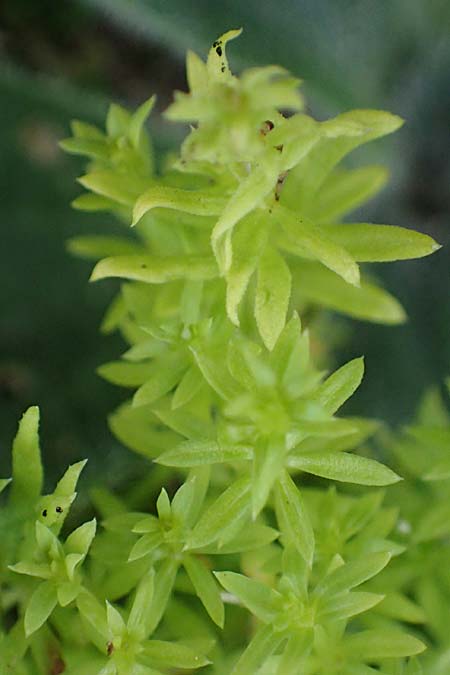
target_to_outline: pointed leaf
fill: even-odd
[[[26,609],[24,620],[25,634],[28,637],[42,626],[53,611],[57,603],[56,587],[52,581],[44,581],[37,586],[31,597]]]
[[[91,275],[90,281],[95,281],[106,278],[117,277],[153,284],[161,284],[180,279],[191,279],[196,280],[213,279],[219,275],[217,266],[213,258],[198,256],[174,256],[160,257],[147,255],[143,256],[134,255],[132,256],[119,256],[106,258],[97,263]]]
[[[287,543],[292,546],[298,551],[309,567],[311,567],[314,554],[314,534],[309,515],[305,507],[299,490],[286,471],[284,471],[276,483],[275,494],[275,500],[277,520],[282,533],[285,538]]]
[[[38,431],[39,423],[39,408],[35,406],[29,408],[22,417],[17,434],[13,443],[12,454],[12,468],[13,482],[10,494],[10,500],[13,505],[22,507],[32,505],[38,498],[41,493],[43,477]]]
[[[223,628],[224,620],[224,610],[223,603],[220,596],[219,588],[211,572],[199,559],[192,555],[185,555],[183,562],[184,566],[198,596],[211,618],[219,627]]]
[[[211,543],[219,538],[223,529],[230,525],[234,521],[239,519],[243,514],[250,510],[250,482],[248,478],[243,478],[236,481],[219,496],[206,510],[195,527],[190,534],[186,543],[186,549],[192,549],[201,548]]]
[[[188,441],[184,442],[172,449],[165,452],[157,458],[156,462],[166,466],[183,467],[189,467],[213,464],[246,460],[251,460],[253,455],[253,451],[251,447],[235,445],[224,445],[215,441]]]
[[[367,223],[351,223],[325,226],[321,226],[322,234],[338,245],[346,249],[351,256],[357,261],[364,262],[381,262],[419,258],[429,255],[441,247],[430,237],[417,231],[390,225],[379,225]]]
[[[223,587],[230,593],[238,598],[242,603],[248,609],[262,621],[266,623],[270,623],[274,620],[281,608],[282,602],[282,596],[275,590],[255,580],[240,574],[232,572],[214,572],[215,575]]]
[[[166,208],[191,214],[201,216],[210,216],[219,215],[222,211],[226,203],[224,199],[213,194],[196,190],[189,191],[173,187],[158,185],[154,185],[140,196],[137,200],[133,212],[133,225],[136,225],[146,213],[155,208]]]
[[[334,414],[350,397],[360,385],[364,372],[364,358],[360,357],[349,362],[336,371],[322,384],[314,395],[314,399],[329,413]]]
[[[291,276],[289,268],[281,256],[272,248],[268,248],[264,251],[258,266],[257,286],[255,300],[255,318],[261,336],[267,348],[272,350],[284,327],[288,308],[291,290]]]
[[[397,482],[402,479],[386,466],[374,460],[345,452],[339,453],[316,452],[316,453],[292,456],[288,458],[288,465],[292,468],[333,480],[354,483],[362,485],[380,486],[389,485]]]

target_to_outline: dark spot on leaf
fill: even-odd
[[[283,150],[283,144],[281,144],[276,146],[275,145],[275,149],[280,152],[284,151]]]
[[[260,130],[261,135],[265,136],[274,128],[274,124],[271,120],[267,120],[263,122],[263,123]]]
[[[107,655],[110,656],[114,650],[114,646],[112,642],[108,642],[107,645]]]
[[[223,56],[222,55],[222,48],[219,46],[216,47],[216,52],[219,57]]]
[[[54,660],[51,667],[50,675],[60,675],[65,672],[65,664],[61,657],[57,656]]]
[[[63,511],[62,507],[61,506],[57,506],[55,510],[56,510],[57,513],[62,513]]]
[[[42,512],[42,516],[45,517],[47,516],[47,509],[44,509]]]
[[[224,64],[222,64],[221,69],[222,74],[224,71],[225,73],[226,68]]]
[[[141,268],[144,269],[148,268],[147,267],[147,265],[143,263],[142,265],[141,263]]]

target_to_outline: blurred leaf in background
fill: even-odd
[[[94,374],[95,367],[119,353],[118,338],[99,336],[98,328],[112,288],[88,286],[89,265],[71,258],[64,250],[68,236],[101,231],[106,218],[72,212],[68,204],[79,192],[74,181],[82,165],[61,155],[56,142],[67,134],[69,120],[74,117],[101,124],[110,98],[133,106],[157,92],[159,111],[168,105],[173,88],[184,89],[184,54],[188,47],[204,56],[212,40],[227,28],[245,27],[239,50],[229,49],[232,69],[277,62],[305,80],[305,90],[312,113],[321,119],[356,106],[388,109],[406,118],[407,126],[394,138],[364,148],[364,160],[389,162],[393,179],[380,198],[354,218],[421,229],[444,245],[449,243],[450,181],[450,154],[448,124],[450,113],[450,4],[445,0],[393,0],[386,4],[371,0],[258,0],[215,2],[208,0],[77,0],[65,4],[48,0],[4,0],[0,9],[0,144],[3,159],[0,171],[0,218],[2,230],[0,354],[0,461],[21,411],[39,400],[47,426],[43,431],[54,472],[59,473],[63,465],[87,453],[113,477],[122,456],[106,428],[105,416],[118,402],[118,393]],[[409,417],[422,390],[430,384],[439,382],[449,370],[450,289],[448,245],[429,260],[403,263],[375,272],[403,303],[411,320],[397,328],[354,323],[352,339],[342,347],[339,361],[364,352],[368,376],[352,404],[352,411],[398,422]],[[180,129],[156,122],[156,149],[165,150],[180,137]],[[345,320],[335,318],[336,330],[345,330]]]

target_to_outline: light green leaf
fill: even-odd
[[[340,168],[331,173],[320,188],[320,197],[311,203],[307,214],[313,221],[321,223],[330,223],[364,203],[380,190],[386,183],[388,176],[387,168],[380,166],[365,166],[360,168],[349,170]]]
[[[124,636],[126,632],[126,625],[121,614],[110,602],[106,601],[106,612],[108,629],[110,633],[111,637]]]
[[[173,187],[158,185],[154,185],[142,194],[136,202],[133,212],[133,226],[137,224],[146,213],[155,208],[166,208],[191,214],[201,216],[215,216],[221,213],[226,203],[224,199],[208,192],[203,192],[200,190],[185,190]]]
[[[212,232],[211,242],[217,261],[222,272],[226,272],[230,269],[232,262],[231,234],[236,223],[260,205],[262,201],[275,186],[278,176],[279,168],[275,162],[258,165],[240,184],[238,188],[226,205]]]
[[[182,352],[174,352],[169,355],[158,363],[158,369],[155,368],[153,376],[138,389],[133,398],[133,406],[141,406],[153,403],[173,389],[179,382],[184,373],[188,367],[188,355]]]
[[[136,363],[124,361],[115,361],[106,363],[97,368],[97,372],[102,378],[111,383],[120,386],[131,388],[139,387],[149,380],[155,372],[155,366],[154,362],[142,362]]]
[[[248,478],[241,478],[233,483],[208,507],[191,533],[186,543],[185,550],[201,548],[217,540],[221,535],[223,530],[235,521],[240,519],[250,508],[250,482]]]
[[[420,258],[431,254],[441,247],[429,236],[414,230],[388,225],[382,225],[366,223],[350,223],[352,224],[321,225],[322,235],[327,237],[336,244],[345,248],[355,261],[366,262],[382,262]]]
[[[223,628],[224,620],[224,609],[217,584],[210,570],[198,559],[192,555],[184,555],[183,563],[187,573],[194,587],[195,591],[211,618],[219,627]]]
[[[255,580],[240,574],[232,572],[213,572],[223,587],[230,593],[238,598],[247,609],[265,623],[271,623],[275,618],[281,609],[282,603],[282,596],[275,590]]]
[[[386,466],[374,460],[344,452],[336,453],[319,452],[308,454],[291,456],[287,459],[289,467],[333,480],[354,483],[362,485],[380,486],[389,485],[397,482],[402,479]]]
[[[387,565],[391,558],[390,552],[378,552],[352,560],[345,564],[341,565],[332,571],[321,580],[314,591],[314,595],[320,595],[327,600],[333,596],[349,590],[361,584],[375,576]]]
[[[7,479],[0,479],[0,493],[2,492],[11,481],[13,479],[9,478]]]
[[[17,434],[13,442],[12,455],[12,470],[13,482],[10,494],[10,500],[13,505],[21,508],[30,506],[38,499],[42,489],[43,473],[39,443],[38,429],[39,425],[39,408],[35,406],[29,408],[22,417]]]
[[[359,288],[347,283],[340,277],[318,264],[303,261],[298,266],[297,273],[294,278],[294,286],[296,294],[300,300],[316,303],[325,307],[348,315],[358,319],[387,324],[396,324],[403,323],[406,319],[405,311],[397,300],[385,290],[374,284],[363,279]]]
[[[238,223],[233,233],[232,242],[232,263],[226,275],[227,288],[226,295],[226,304],[228,317],[235,325],[239,325],[238,309],[250,280],[257,266],[268,239],[267,216],[263,211],[250,214]]]
[[[202,655],[200,655],[194,650],[182,644],[175,643],[158,640],[152,640],[147,642],[140,655],[141,659],[149,665],[159,664],[165,668],[171,668],[194,669],[202,667],[210,663],[208,659]]]
[[[385,596],[368,592],[350,592],[336,596],[325,601],[323,609],[320,611],[320,615],[326,620],[335,622],[347,619],[364,612],[379,604]]]
[[[95,536],[96,530],[96,520],[94,517],[92,520],[85,523],[72,532],[67,539],[64,545],[64,549],[67,554],[74,553],[82,554],[84,556],[86,555]]]
[[[170,597],[172,591],[179,565],[178,561],[171,559],[166,559],[158,568],[155,575],[153,599],[149,612],[147,620],[147,634],[151,635],[158,625],[165,611],[167,603]]]
[[[56,587],[52,581],[44,581],[37,586],[31,597],[26,609],[24,619],[25,634],[28,637],[43,625],[53,611],[57,603]]]
[[[116,277],[139,281],[151,284],[161,284],[181,279],[202,280],[213,279],[219,275],[217,266],[213,258],[192,255],[159,257],[147,255],[143,256],[135,255],[131,256],[119,256],[106,258],[97,263],[91,275],[90,281],[96,281],[102,279]]]
[[[251,460],[253,456],[253,451],[251,447],[235,445],[224,445],[213,440],[197,441],[186,441],[159,456],[155,461],[166,466],[183,467],[189,467],[236,461]]]
[[[199,391],[204,381],[200,371],[196,365],[191,365],[182,378],[173,395],[171,404],[174,411],[190,402]]]
[[[364,358],[360,357],[349,362],[336,371],[325,380],[314,395],[314,399],[330,414],[334,414],[350,397],[360,385],[364,372]]]
[[[82,186],[98,195],[112,200],[120,205],[128,207],[132,207],[139,194],[148,187],[149,181],[135,178],[137,176],[129,177],[127,175],[104,170],[106,171],[97,171],[78,178],[78,181]]]
[[[284,327],[289,304],[291,289],[291,274],[289,268],[283,259],[275,249],[268,247],[264,252],[258,265],[257,284],[255,299],[255,316],[258,329],[266,347],[271,351],[277,341]]]
[[[154,590],[154,569],[152,568],[143,576],[137,588],[127,623],[127,627],[128,631],[136,636],[140,640],[147,636],[146,623],[149,608],[152,602]]]
[[[299,490],[286,471],[284,471],[276,483],[275,492],[275,505],[278,524],[287,543],[293,546],[300,554],[307,564],[311,567],[314,554],[314,534],[309,515],[305,507]]]
[[[424,651],[426,647],[421,641],[414,637],[405,633],[401,632],[396,629],[388,628],[390,629],[368,630],[363,631],[348,636],[345,640],[345,650],[349,657],[354,660],[359,658],[368,661],[390,658],[398,658],[410,656],[418,654]]]
[[[76,600],[76,604],[80,613],[85,621],[94,629],[100,633],[104,640],[108,639],[109,634],[107,625],[105,608],[102,606],[94,595],[85,589],[82,589]]]
[[[142,252],[143,248],[139,243],[128,238],[102,235],[86,235],[70,238],[67,243],[67,248],[69,252],[80,257],[88,259],[97,260],[104,257],[126,255],[138,255]]]
[[[134,148],[138,149],[141,141],[141,138],[144,125],[154,106],[156,100],[156,96],[153,96],[146,101],[132,114],[128,129],[128,136]]]
[[[278,478],[284,466],[285,458],[285,451],[284,442],[275,439],[261,446],[255,446],[253,453],[252,480],[252,517],[254,521],[266,504],[273,486]]]
[[[215,41],[209,51],[206,65],[208,74],[211,79],[218,81],[227,80],[230,78],[230,74],[226,52],[226,44],[230,41],[240,36],[242,32],[242,28],[230,30],[223,34]]]
[[[131,119],[131,114],[123,107],[113,102],[109,107],[106,119],[106,128],[108,135],[114,138],[126,135]]]
[[[251,673],[257,673],[258,669],[275,651],[279,645],[286,637],[280,632],[274,632],[270,625],[266,625],[260,627],[241,656],[231,672],[231,675],[248,675]]]
[[[343,278],[346,282],[358,287],[360,283],[359,268],[355,261],[348,251],[340,245],[333,242],[324,230],[302,215],[298,215],[286,208],[278,205],[274,215],[279,221],[286,236],[280,236],[279,241],[280,246],[292,254],[305,258],[311,258],[317,260]]]

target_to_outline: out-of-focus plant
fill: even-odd
[[[381,166],[343,169],[338,162],[361,144],[395,131],[402,121],[383,111],[357,110],[320,123],[304,113],[297,80],[277,66],[249,69],[239,79],[229,71],[225,45],[240,32],[231,30],[214,42],[205,64],[194,52],[187,55],[188,93],[177,93],[166,117],[193,125],[179,152],[157,167],[144,124],[153,107],[153,97],[132,114],[116,104],[110,107],[104,131],[77,120],[63,149],[90,158],[86,174],[78,180],[88,190],[73,202],[78,209],[111,213],[124,225],[123,236],[79,236],[70,242],[71,251],[97,261],[92,280],[116,277],[127,280],[105,316],[104,331],[120,330],[129,346],[122,359],[102,366],[99,373],[112,382],[136,390],[131,400],[110,416],[111,429],[128,446],[168,470],[154,510],[135,511],[130,501],[100,489],[94,501],[103,526],[98,534],[94,519],[59,537],[84,463],[70,466],[52,495],[41,497],[42,479],[36,407],[26,411],[13,447],[12,483],[1,516],[2,631],[0,635],[0,662],[6,674],[153,675],[183,670],[236,675],[362,675],[376,672],[409,675],[423,672],[414,657],[426,648],[417,626],[426,619],[431,590],[415,598],[414,559],[423,553],[419,534],[404,542],[405,517],[383,502],[383,492],[370,489],[398,483],[399,475],[370,455],[377,421],[336,415],[358,387],[364,371],[362,358],[354,359],[329,375],[317,369],[310,358],[308,316],[327,306],[352,316],[385,323],[400,323],[406,315],[395,297],[361,274],[359,264],[427,256],[439,247],[429,236],[393,226],[342,221],[343,217],[382,187],[387,175]],[[425,478],[447,477],[448,463],[438,432],[436,464]],[[439,520],[433,540],[448,534]],[[429,539],[430,525],[421,525]]]

